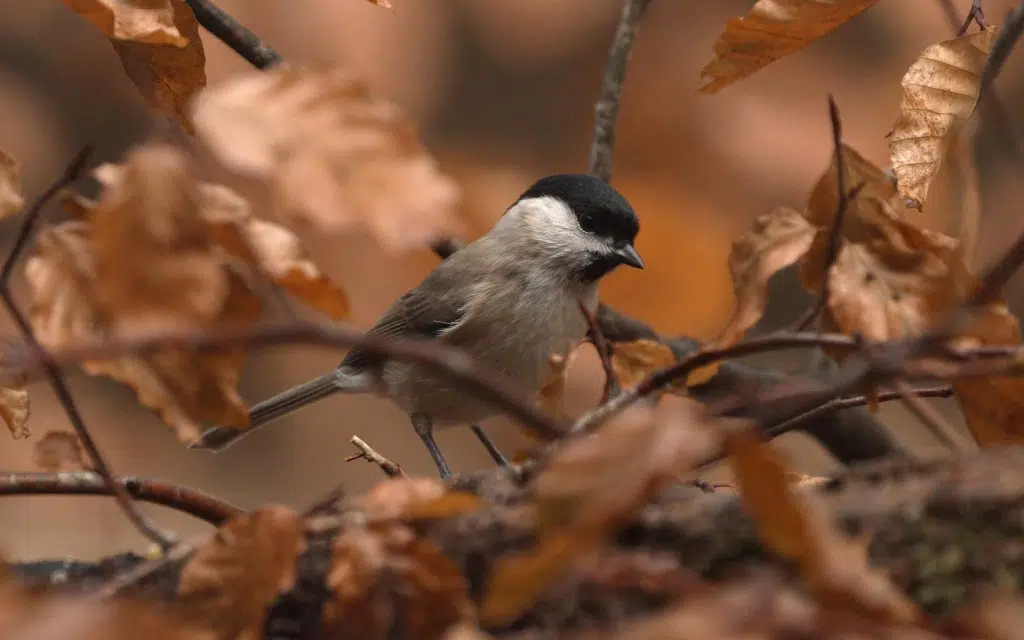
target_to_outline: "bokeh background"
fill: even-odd
[[[654,0],[641,29],[623,96],[613,183],[630,199],[642,220],[638,246],[649,268],[612,274],[602,289],[603,299],[669,333],[711,338],[727,319],[733,303],[726,263],[731,238],[778,203],[800,207],[831,154],[825,95],[832,92],[841,109],[846,140],[879,165],[888,164],[884,136],[899,112],[901,75],[927,45],[952,36],[949,18],[937,0],[886,0],[823,40],[712,97],[696,95],[697,77],[726,21],[750,8],[751,0]],[[543,174],[586,170],[594,100],[621,5],[619,0],[395,0],[393,13],[359,0],[223,0],[221,4],[290,60],[326,61],[352,68],[410,113],[444,169],[462,183],[469,238],[486,230],[525,187]],[[363,462],[344,463],[354,433],[413,473],[433,473],[431,462],[400,411],[375,398],[335,397],[260,432],[219,455],[187,451],[124,387],[70,371],[71,385],[96,439],[118,472],[165,478],[209,491],[247,508],[274,502],[302,507],[340,483],[356,494],[380,479],[379,471]],[[0,0],[0,146],[21,161],[26,194],[33,197],[58,175],[71,154],[87,142],[95,144],[97,161],[109,161],[146,136],[153,122],[104,37],[55,0]],[[0,498],[0,549],[14,558],[92,557],[146,546],[107,498]],[[352,295],[355,323],[368,327],[393,298],[418,282],[438,261],[427,249],[396,258],[360,236],[337,240],[310,239],[313,253]],[[322,348],[269,349],[252,357],[244,379],[244,396],[256,401],[335,366],[343,354]],[[981,264],[1010,242],[1024,224],[1017,173],[995,154],[984,168],[996,204],[983,220],[977,254]],[[33,439],[14,441],[0,433],[0,470],[31,470],[34,441],[48,429],[66,428],[66,420],[45,384],[33,384]],[[800,314],[809,300],[791,274],[779,277],[763,328],[782,326]],[[437,438],[455,470],[484,468],[490,461],[466,429],[442,431]],[[812,441],[794,433],[781,438],[802,471],[820,474],[836,463]],[[580,411],[595,401],[601,377],[589,352],[572,369],[573,406]],[[204,32],[210,84],[247,68],[246,62]],[[943,454],[899,408],[885,407],[880,415],[916,452]],[[921,214],[923,222],[939,230],[957,229],[961,212],[950,206],[940,183]],[[1024,85],[1020,60],[1013,60],[998,84],[1010,114],[1019,113]],[[143,506],[145,513],[187,536],[207,525],[157,507]],[[513,427],[499,419],[487,426],[508,454],[524,443]],[[997,24],[1011,5],[1009,0],[985,0],[988,18]],[[800,357],[784,355],[760,362],[791,371],[801,365]],[[0,243],[9,248],[17,220],[0,221]],[[1016,280],[1007,292],[1016,310],[1024,292]],[[958,421],[953,401],[938,404]],[[964,14],[970,0],[951,1]],[[4,317],[2,331],[14,332]]]

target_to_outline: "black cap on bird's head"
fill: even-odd
[[[612,250],[610,254],[602,257],[592,267],[594,273],[599,277],[619,264],[624,264],[641,270],[645,265],[633,245],[639,229],[639,221],[631,205],[619,192],[603,180],[584,174],[557,174],[540,179],[520,196],[520,200],[529,198],[552,197],[562,201],[572,211],[581,230],[604,241]]]

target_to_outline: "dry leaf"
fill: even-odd
[[[0,219],[12,216],[21,212],[24,206],[24,200],[21,193],[20,166],[16,160],[7,153],[0,151]]]
[[[178,600],[196,619],[217,630],[219,637],[241,640],[256,640],[263,637],[264,625],[267,611],[278,595],[291,589],[295,585],[297,557],[307,548],[300,517],[287,507],[272,506],[234,518],[218,530],[212,540],[197,551],[182,571],[178,591]]]
[[[65,4],[73,11],[98,28],[111,39],[152,44],[164,44],[182,47],[188,44],[188,39],[179,32],[175,23],[176,12],[182,7],[187,8],[181,0],[64,0]]]
[[[27,422],[30,415],[30,397],[26,387],[27,375],[23,372],[12,371],[5,364],[8,358],[9,352],[14,346],[10,343],[4,344],[0,340],[3,350],[0,354],[0,379],[3,383],[0,387],[0,416],[15,439],[21,439],[29,436],[30,432],[27,426]]]
[[[765,546],[782,556],[797,560],[804,578],[822,602],[856,609],[874,618],[897,623],[912,623],[921,616],[917,607],[893,585],[887,576],[869,566],[866,544],[847,538],[834,529],[822,507],[807,494],[794,492],[785,463],[770,444],[763,443],[758,435],[747,430],[732,432],[727,439],[730,462],[739,487],[742,502],[757,524],[760,537]]]
[[[471,611],[465,579],[457,567],[431,544],[417,537],[406,527],[394,524],[370,529],[348,528],[334,537],[331,543],[331,566],[324,583],[331,595],[323,607],[324,637],[347,637],[384,638],[390,629],[402,628],[410,638],[438,639],[455,624],[468,619]]]
[[[199,26],[190,8],[180,0],[173,0],[175,29],[187,40],[185,45],[151,44],[134,41],[111,41],[127,75],[139,90],[146,102],[159,113],[180,123],[187,132],[192,133],[194,129],[187,112],[187,107],[194,96],[206,86],[205,53],[199,34]]]
[[[710,344],[716,348],[727,347],[737,343],[762,317],[767,303],[769,281],[775,274],[794,263],[807,253],[818,231],[801,213],[787,207],[779,207],[770,213],[759,217],[753,224],[751,231],[733,242],[729,263],[736,301],[736,308],[726,327]]]
[[[349,310],[348,297],[343,289],[323,274],[307,253],[299,237],[284,227],[252,217],[249,202],[222,185],[204,184],[200,186],[201,213],[206,225],[209,238],[234,257],[256,268],[286,291],[321,313],[338,320],[347,318]]]
[[[753,73],[774,61],[795,52],[832,31],[853,17],[876,4],[878,0],[758,0],[745,16],[729,20],[723,33],[714,45],[714,59],[701,70],[701,92],[713,93]]]
[[[639,339],[634,341],[613,343],[612,352],[612,364],[614,375],[624,389],[634,387],[654,372],[677,364],[677,358],[673,351],[665,344],[656,340]],[[675,382],[669,389],[683,389],[687,386],[703,384],[717,373],[720,363],[716,363],[696,369],[688,374],[685,386]]]
[[[90,468],[85,459],[81,443],[77,435],[71,432],[50,430],[35,445],[33,458],[36,466],[45,471],[55,472],[66,471],[80,471]]]
[[[377,483],[371,489],[356,500],[356,506],[366,512],[369,518],[385,520],[401,518],[415,505],[439,499],[449,490],[447,486],[441,479],[420,477],[415,478],[399,477],[385,480]]]
[[[556,419],[561,419],[565,413],[565,393],[567,381],[567,373],[570,366],[577,356],[580,346],[584,343],[580,342],[566,354],[553,354],[549,356],[547,377],[537,395],[537,404],[541,411]]]
[[[372,4],[388,9],[393,9],[393,7],[389,1],[390,0],[367,0]]]
[[[336,233],[362,226],[387,247],[395,249],[424,246],[433,240],[458,233],[459,227],[453,211],[459,196],[454,182],[439,171],[433,158],[424,150],[410,121],[392,104],[371,95],[364,85],[345,72],[329,69],[299,69],[280,65],[268,71],[253,71],[201,92],[194,104],[193,119],[200,137],[222,163],[236,172],[270,184],[281,216],[296,218],[323,232]]]
[[[973,111],[979,94],[981,78],[997,29],[992,27],[985,30],[938,43],[927,48],[911,66],[902,79],[903,94],[901,112],[888,141],[891,160],[901,195],[909,200],[912,206],[920,208],[926,200],[931,181],[937,173],[949,146],[953,131],[961,128]]]

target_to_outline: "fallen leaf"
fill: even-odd
[[[806,492],[795,492],[785,464],[776,449],[750,430],[731,431],[726,439],[730,464],[739,487],[742,503],[757,524],[759,536],[765,546],[782,556],[797,561],[803,576],[818,598],[824,603],[841,605],[848,610],[852,608],[876,619],[903,624],[914,623],[920,616],[920,611],[882,572],[869,566],[866,544],[848,538],[834,529],[822,507]]]
[[[126,73],[149,105],[159,113],[180,123],[187,132],[194,133],[194,128],[186,110],[192,98],[206,85],[205,63],[206,59],[196,19],[188,5],[180,0],[173,0],[174,25],[185,40],[185,44],[154,44],[135,41],[112,40],[112,44],[121,61]]]
[[[218,632],[218,637],[242,640],[255,640],[264,637],[264,624],[269,607],[279,595],[295,586],[297,557],[307,548],[301,520],[296,513],[283,506],[271,506],[232,519],[218,530],[211,541],[199,549],[183,569],[178,588],[178,601],[190,615]]]
[[[724,348],[735,344],[762,318],[767,302],[769,281],[778,272],[796,262],[807,253],[818,232],[801,213],[787,207],[779,207],[770,213],[759,217],[753,224],[751,231],[734,241],[729,259],[729,265],[736,301],[736,308],[726,327],[711,343],[710,348]]]
[[[567,353],[561,354],[553,354],[549,356],[547,376],[537,395],[536,402],[541,411],[556,419],[564,418],[565,408],[565,393],[567,381],[567,372],[578,353],[581,343]]]
[[[182,0],[64,0],[65,5],[102,31],[107,36],[112,39],[153,44],[166,44],[182,47],[188,43],[188,39],[179,32],[175,23],[175,15],[183,4]]]
[[[84,470],[89,468],[85,458],[81,443],[77,435],[68,431],[60,431],[50,430],[35,444],[33,460],[36,466],[42,470],[51,472]]]
[[[310,257],[298,236],[282,226],[252,217],[249,202],[223,185],[203,184],[200,188],[201,214],[207,226],[208,237],[234,257],[258,269],[284,290],[318,311],[332,318],[340,320],[348,317],[349,303],[345,291],[324,274]]]
[[[997,31],[994,26],[984,30],[929,46],[907,71],[902,80],[903,93],[900,118],[896,121],[888,141],[892,166],[896,176],[900,193],[914,207],[919,209],[926,200],[930,185],[947,152],[954,130],[961,128],[973,111],[980,91],[981,76]]]
[[[380,527],[364,529],[349,526],[331,540],[331,566],[323,584],[331,595],[323,605],[324,637],[355,637],[386,638],[390,629],[403,628],[410,638],[439,639],[452,626],[468,620],[471,614],[467,585],[460,570],[431,544],[417,537],[405,526],[391,524]]]
[[[193,106],[192,117],[199,136],[219,161],[232,171],[270,184],[279,215],[304,222],[320,232],[335,233],[361,227],[391,250],[420,247],[437,239],[458,233],[460,226],[453,212],[459,196],[455,183],[439,171],[433,158],[424,150],[411,122],[392,104],[371,95],[366,86],[347,73],[332,69],[301,69],[280,65],[270,70],[245,73],[200,93]]]
[[[878,0],[758,0],[745,16],[729,20],[723,33],[714,45],[714,58],[702,70],[700,92],[713,93],[748,76],[772,62],[795,52],[814,41],[826,35],[850,19],[876,4]]]
[[[21,439],[29,436],[30,432],[27,426],[27,422],[30,415],[30,397],[26,387],[27,375],[23,372],[12,371],[5,364],[13,345],[8,343],[3,345],[3,351],[0,355],[0,378],[3,382],[0,386],[0,416],[15,439]]]
[[[21,193],[20,172],[20,166],[16,160],[7,153],[0,151],[0,219],[12,216],[21,212],[24,206],[24,200]]]

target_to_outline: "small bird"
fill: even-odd
[[[621,264],[640,269],[645,265],[633,245],[640,226],[635,212],[623,196],[604,181],[584,174],[560,174],[542,178],[524,192],[488,233],[453,254],[430,273],[422,283],[399,298],[368,332],[367,336],[429,338],[463,350],[528,398],[538,393],[548,375],[550,355],[567,352],[587,335],[588,322],[579,305],[595,312],[598,302],[598,281]],[[430,453],[442,477],[451,475],[432,435],[434,428],[468,424],[497,462],[505,461],[476,423],[496,413],[495,408],[466,393],[441,374],[421,365],[373,357],[357,347],[351,350],[337,369],[253,406],[248,430],[218,427],[208,429],[192,447],[220,450],[261,426],[337,392],[371,392],[387,397],[409,414],[414,429]]]

